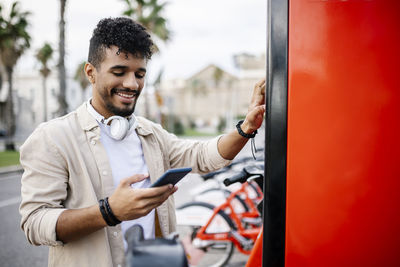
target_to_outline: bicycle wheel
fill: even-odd
[[[190,266],[205,267],[218,267],[226,265],[229,261],[234,251],[234,245],[231,241],[201,240],[196,238],[197,230],[203,225],[205,225],[213,213],[214,206],[208,203],[198,202],[191,202],[179,207],[176,212],[177,216],[177,230],[181,237],[181,240],[185,247],[186,252],[189,254],[189,260]],[[230,218],[223,211],[219,211],[206,230],[206,233],[226,233],[236,228]],[[204,251],[203,255],[199,255],[199,250]]]

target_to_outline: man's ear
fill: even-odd
[[[91,63],[87,62],[84,67],[84,71],[89,81],[92,85],[95,84],[96,76],[95,78],[96,73],[96,69],[95,68]]]

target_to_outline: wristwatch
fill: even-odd
[[[254,138],[256,136],[257,132],[257,130],[255,131],[251,134],[246,134],[241,128],[241,126],[244,121],[245,120],[240,120],[236,125],[236,127],[238,131],[238,133],[242,136],[246,138]]]

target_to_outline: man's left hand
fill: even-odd
[[[251,100],[246,117],[241,127],[244,132],[248,134],[252,133],[262,126],[263,119],[266,108],[265,105],[265,95],[266,81],[264,77],[263,79],[256,83],[253,92]]]

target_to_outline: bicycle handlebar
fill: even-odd
[[[246,166],[242,171],[237,174],[232,176],[232,177],[224,179],[223,183],[224,183],[225,186],[228,186],[234,183],[238,182],[243,183],[247,181],[248,179],[249,178],[253,176],[263,177],[264,176],[260,173],[252,171],[254,170],[249,170]]]
[[[244,171],[246,170],[242,170],[241,172],[229,178],[224,179],[224,181],[223,182],[225,186],[228,186],[234,183],[239,182],[243,183],[246,182],[248,177],[249,177],[247,172]]]
[[[200,176],[204,179],[202,180],[207,180],[212,178],[217,175],[223,173],[227,171],[227,168],[222,168],[222,169],[212,172],[202,175]]]

